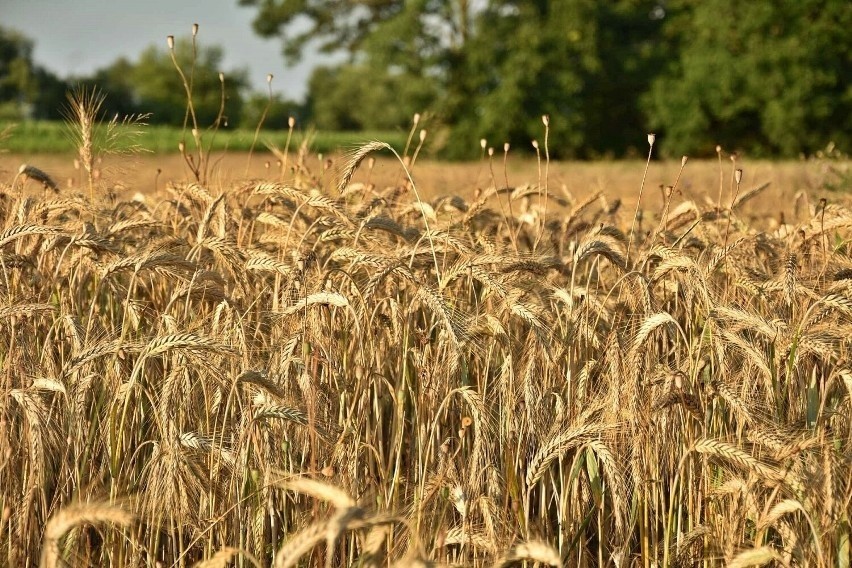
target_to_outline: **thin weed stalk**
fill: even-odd
[[[266,76],[267,88],[267,102],[255,129],[247,160],[245,175],[247,178],[249,175],[253,153],[259,134],[261,128],[265,120],[271,106],[273,98],[272,93],[272,84],[273,76],[271,73]],[[288,145],[289,143],[289,134],[288,136]]]
[[[639,217],[639,214],[644,187],[655,141],[655,134],[651,133],[647,137],[649,145],[649,150],[640,186],[639,194],[635,211],[631,222],[631,226],[627,242],[627,251],[625,257],[625,262],[629,263],[630,252],[637,218]]]

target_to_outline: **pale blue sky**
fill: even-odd
[[[250,25],[256,9],[238,6],[237,0],[0,0],[0,25],[17,29],[35,41],[34,57],[37,62],[62,77],[88,74],[111,63],[121,55],[134,60],[144,48],[152,44],[165,46],[167,35],[190,35],[192,23],[199,23],[199,43],[222,45],[225,53],[224,71],[238,67],[248,67],[253,88],[266,91],[266,74],[274,73],[273,91],[298,100],[304,96],[310,71],[322,59],[314,54],[308,54],[300,65],[289,69],[284,67],[280,39],[265,40],[255,35]]]

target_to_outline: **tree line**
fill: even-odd
[[[151,124],[182,125],[187,113],[187,101],[183,83],[165,39],[161,45],[151,45],[133,60],[123,57],[89,75],[62,80],[33,61],[34,41],[16,30],[0,27],[0,122],[26,119],[61,120],[67,104],[67,94],[74,89],[97,89],[106,96],[100,109],[107,118],[146,115]],[[224,48],[216,45],[208,46],[189,37],[176,39],[173,53],[178,64],[192,83],[193,104],[199,124],[212,125],[218,120],[222,128],[243,126],[254,129],[265,110],[267,123],[285,129],[289,117],[306,118],[302,104],[274,94],[250,92],[247,69],[223,70]]]
[[[550,116],[547,143],[552,156],[579,158],[642,155],[647,132],[656,131],[661,152],[670,155],[712,155],[717,144],[757,156],[790,157],[816,152],[831,142],[848,152],[852,138],[852,13],[847,0],[607,0],[325,0],[310,2],[286,0],[237,0],[256,9],[255,31],[262,36],[281,38],[285,60],[295,63],[308,48],[348,55],[342,63],[317,68],[311,76],[306,100],[300,103],[273,97],[267,124],[282,127],[290,116],[324,130],[408,129],[414,113],[421,113],[432,149],[448,157],[476,157],[483,137],[493,145],[532,149],[531,140],[544,144],[543,114]],[[108,110],[125,114],[151,111],[152,121],[182,123],[186,110],[182,84],[165,46],[148,48],[135,62],[122,59],[79,82],[99,85],[107,94]],[[50,117],[65,85],[27,59],[28,40],[5,29],[0,36],[0,116],[12,101],[26,100],[33,115]],[[194,69],[193,89],[199,120],[213,121],[219,111],[223,89],[219,76],[223,50],[217,46],[197,48],[193,67],[189,38],[178,42],[175,53],[181,66]],[[248,93],[246,70],[224,72],[227,124],[254,127],[270,101],[267,93]]]

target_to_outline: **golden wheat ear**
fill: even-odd
[[[106,96],[96,88],[77,87],[67,94],[68,103],[63,112],[68,130],[77,149],[79,160],[86,173],[91,198],[93,198],[95,176],[95,129],[98,123],[100,112]]]
[[[55,181],[44,171],[28,164],[22,164],[19,169],[16,177],[22,177],[32,179],[43,184],[44,187],[52,190],[57,193],[59,193],[59,187]]]
[[[262,565],[255,557],[246,551],[236,548],[227,546],[222,548],[210,557],[193,565],[193,568],[227,568],[237,557],[242,556],[250,562],[252,566],[260,568]]]
[[[496,565],[498,568],[502,568],[530,561],[548,566],[558,567],[562,565],[561,559],[556,549],[549,545],[539,541],[527,541],[514,546]]]
[[[104,503],[82,503],[63,508],[48,521],[45,529],[40,564],[40,568],[56,568],[66,565],[60,558],[60,539],[73,528],[82,524],[109,524],[121,527],[129,526],[135,520],[131,513],[115,505]]]
[[[357,148],[348,155],[346,164],[342,170],[340,179],[337,188],[339,193],[343,194],[359,166],[371,153],[382,150],[392,150],[391,146],[386,143],[378,141],[372,141]]]

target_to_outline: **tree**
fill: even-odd
[[[319,70],[311,83],[310,100],[318,124],[355,128],[381,124],[381,116],[366,117],[371,106],[380,110],[392,126],[406,123],[414,111],[431,110],[440,122],[450,127],[445,153],[461,157],[478,153],[480,136],[529,148],[530,140],[543,136],[542,115],[550,114],[553,155],[594,155],[612,151],[621,152],[645,138],[644,124],[637,101],[652,76],[644,74],[658,50],[650,40],[662,24],[652,16],[657,0],[624,0],[602,3],[591,0],[492,0],[473,2],[466,0],[331,0],[312,2],[241,0],[242,4],[259,6],[255,27],[262,35],[283,35],[286,55],[296,58],[311,40],[325,50],[339,49],[350,53],[350,61],[335,68]],[[300,16],[312,23],[304,33],[292,34],[294,24]],[[626,126],[619,135],[603,124],[614,116]],[[614,49],[609,44],[617,32],[620,44]]]
[[[13,119],[28,118],[58,118],[67,85],[48,71],[34,63],[32,55],[34,45],[32,40],[17,31],[0,27],[0,116]]]
[[[151,121],[160,123],[183,124],[187,106],[186,92],[180,74],[177,72],[168,49],[151,46],[145,50],[130,71],[130,80],[135,98],[141,111],[152,113]],[[199,125],[212,125],[216,119],[222,103],[223,85],[220,78],[224,50],[218,46],[197,47],[191,38],[183,38],[176,41],[174,51],[176,59],[192,88],[192,100]],[[227,124],[238,124],[243,102],[242,92],[248,86],[247,71],[235,70],[224,74],[224,113]]]
[[[501,1],[491,3],[477,16],[474,28],[475,34],[470,40],[465,55],[463,73],[455,73],[468,84],[447,97],[447,115],[455,120],[459,126],[450,142],[452,155],[463,155],[466,149],[476,149],[478,139],[483,136],[497,144],[510,141],[515,147],[528,148],[531,140],[543,136],[542,115],[553,115],[551,138],[559,148],[577,148],[583,141],[580,93],[583,87],[583,69],[596,65],[594,58],[584,57],[585,45],[592,37],[580,24],[586,20],[584,2],[565,3]],[[574,41],[563,41],[563,35],[569,35]]]
[[[550,140],[555,154],[578,155],[586,141],[583,93],[587,82],[601,66],[596,49],[595,0],[564,2],[530,2],[501,0],[491,2],[476,18],[473,37],[468,44],[463,77],[468,83],[457,101],[449,98],[447,104],[457,124],[450,149],[453,154],[463,154],[464,148],[477,149],[476,141],[481,135],[496,143],[511,142],[514,147],[529,148],[531,140],[543,137],[542,115],[550,115]]]
[[[95,71],[91,76],[78,79],[77,83],[90,92],[96,88],[105,95],[101,108],[103,115],[110,119],[115,116],[123,117],[127,116],[145,114],[140,100],[135,91],[133,80],[134,64],[126,58],[121,57],[107,67]]]
[[[336,67],[316,70],[312,79],[308,105],[318,125],[354,128],[407,127],[414,113],[436,105],[438,95],[462,83],[449,80],[457,69],[470,26],[473,10],[468,0],[327,0],[316,2],[279,0],[275,1],[240,0],[240,4],[258,7],[258,15],[254,22],[255,30],[264,37],[282,36],[285,57],[291,62],[298,59],[308,43],[313,42],[321,51],[349,53],[348,61]],[[305,21],[310,29],[299,33]]]
[[[641,98],[648,90],[658,71],[672,54],[669,44],[661,34],[665,21],[664,3],[657,0],[619,0],[594,3],[594,14],[590,19],[595,22],[594,45],[588,50],[595,53],[596,63],[585,76],[584,88],[582,93],[585,140],[583,148],[585,157],[606,156],[644,155],[647,151],[646,141],[649,128],[647,117],[641,105]]]
[[[401,73],[388,72],[369,64],[345,64],[335,67],[319,67],[313,72],[309,84],[309,94],[306,104],[308,114],[318,128],[333,130],[386,130],[406,128],[410,125],[413,114],[429,107],[434,101],[437,94],[434,83],[427,78]]]
[[[852,64],[852,13],[846,0],[759,0],[744,3],[731,0],[324,0],[239,0],[259,8],[255,28],[264,35],[283,35],[286,55],[296,58],[311,40],[322,49],[349,52],[350,60],[333,70],[320,70],[312,83],[311,104],[318,121],[355,128],[378,122],[363,107],[395,101],[405,115],[421,104],[450,129],[446,153],[460,157],[477,152],[479,137],[523,147],[542,135],[541,115],[550,114],[552,155],[587,157],[644,153],[645,134],[656,129],[663,151],[672,155],[711,153],[717,143],[769,155],[794,155],[813,152],[832,141],[847,149],[852,141]],[[395,114],[386,106],[381,109],[388,116]],[[296,33],[299,21],[309,24]]]
[[[793,156],[818,150],[831,141],[847,149],[852,141],[852,96],[850,54],[852,50],[852,13],[846,0],[782,0],[775,2],[738,2],[734,0],[678,0],[669,6],[666,31],[677,50],[670,62],[654,80],[652,89],[644,101],[652,126],[660,131],[663,150],[670,154],[690,153],[709,154],[718,142],[727,148],[742,148],[758,154]]]
[[[273,94],[271,101],[269,95],[257,92],[249,95],[244,104],[239,125],[246,128],[255,128],[260,121],[262,116],[266,113],[263,123],[265,128],[280,129],[288,129],[288,121],[291,116],[300,124],[304,122],[306,115],[303,105],[295,101],[287,99],[278,94]]]
[[[136,62],[121,57],[107,67],[96,71],[92,76],[79,79],[80,85],[97,86],[106,96],[102,110],[107,117],[150,113],[150,123],[182,125],[187,115],[187,97],[183,82],[166,47],[151,46],[143,51]],[[239,69],[224,74],[224,84],[219,80],[224,52],[220,46],[194,46],[191,38],[176,40],[174,51],[175,57],[187,79],[191,83],[192,99],[199,126],[211,126],[219,115],[224,87],[224,120],[222,126],[238,124],[243,106],[244,92],[248,84],[247,71]]]
[[[404,50],[411,59],[418,60],[429,56],[433,50],[462,45],[468,36],[474,2],[470,0],[239,0],[239,5],[256,7],[259,13],[253,22],[256,32],[263,37],[282,37],[285,56],[291,61],[298,60],[309,43],[318,44],[321,51],[326,53],[347,52],[353,55],[364,51],[366,42],[393,44],[397,46],[389,52],[398,63],[402,61],[394,55]],[[416,49],[399,49],[406,43],[412,44]]]

